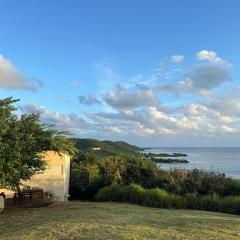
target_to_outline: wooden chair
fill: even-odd
[[[36,188],[28,189],[24,189],[19,193],[14,193],[14,197],[13,198],[14,204],[17,204],[17,201],[20,201],[21,203],[25,203],[28,198],[31,201],[33,199],[33,195],[40,195],[40,196],[42,200],[44,195],[43,193],[43,189],[41,189],[34,187]]]

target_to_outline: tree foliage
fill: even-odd
[[[7,98],[0,101],[0,188],[8,188],[15,191],[20,191],[20,187],[24,181],[29,179],[33,175],[42,171],[45,169],[45,161],[42,160],[44,151],[53,150],[60,152],[70,152],[70,154],[74,154],[74,148],[72,143],[68,141],[63,132],[59,132],[47,125],[42,124],[38,114],[25,114],[18,116],[14,113],[15,109],[13,104],[19,101],[12,98]]]

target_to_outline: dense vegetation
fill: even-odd
[[[75,147],[83,152],[93,152],[98,156],[104,157],[105,156],[115,156],[120,154],[121,155],[138,155],[140,151],[143,151],[144,149],[127,143],[122,141],[115,141],[117,142],[109,141],[102,141],[94,139],[78,139],[76,138],[72,140],[75,142]],[[93,148],[99,148],[99,150],[94,151]]]
[[[149,207],[168,208],[182,209],[184,208],[188,209],[203,210],[236,214],[240,215],[240,196],[230,196],[221,198],[217,196],[212,197],[207,195],[208,196],[202,196],[190,195],[182,196],[175,194],[171,194],[164,190],[159,188],[149,189],[145,189],[139,185],[134,185],[132,184],[127,186],[125,185],[113,185],[103,188],[96,194],[95,199],[98,201],[128,202],[135,203]]]
[[[177,199],[179,208],[201,209],[227,212],[239,214],[240,202],[238,197],[240,194],[240,181],[227,177],[223,174],[194,169],[190,171],[182,169],[173,169],[169,171],[165,171],[157,166],[156,162],[138,155],[119,155],[104,157],[99,156],[93,152],[84,152],[80,151],[76,156],[72,164],[72,177],[82,175],[87,176],[86,181],[81,181],[81,184],[71,184],[70,188],[71,199],[77,199],[75,198],[94,200],[100,200],[99,194],[105,189],[110,186],[110,190],[105,193],[104,200],[112,200],[111,186],[118,186],[121,192],[128,188],[132,184],[137,184],[144,188],[144,190],[151,193],[155,191],[165,191],[168,195],[166,202],[170,202],[164,207],[175,207],[170,204],[174,201],[170,199]],[[117,195],[119,197],[114,197],[114,201],[132,201],[124,196]],[[144,205],[153,206],[146,201],[144,199]],[[156,203],[154,206],[163,206],[159,203]]]

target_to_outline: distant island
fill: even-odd
[[[92,152],[96,155],[100,157],[111,156],[121,155],[130,156],[128,155],[140,156],[151,160],[158,163],[167,163],[171,164],[178,163],[189,163],[189,161],[185,159],[178,159],[175,157],[187,157],[187,154],[183,153],[147,153],[143,151],[145,150],[149,150],[152,148],[141,148],[134,145],[132,145],[122,141],[115,141],[117,142],[109,141],[102,141],[94,139],[76,139],[76,138],[72,140],[74,141],[77,148],[78,149],[84,152]]]
[[[144,153],[143,151],[143,155],[146,157],[187,157],[187,154],[183,153]]]
[[[178,163],[190,163],[188,160],[184,159],[180,159],[164,158],[151,158],[151,160],[156,162],[159,163],[167,163],[171,164]]]
[[[178,159],[175,157],[187,157],[187,154],[181,153],[144,153],[143,151],[142,155],[146,158],[150,159],[158,163],[166,163],[170,164],[181,163],[191,163],[188,160],[184,159]]]

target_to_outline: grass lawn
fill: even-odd
[[[85,239],[92,240],[97,239],[106,240],[111,239],[115,240],[122,239],[140,240],[167,239],[199,240],[204,239],[210,240],[215,239],[219,240],[224,239],[229,240],[233,239],[240,240],[240,216],[200,211],[184,210],[171,210],[151,208],[128,204],[106,203],[80,202],[71,202],[69,203],[61,204],[51,207],[28,209],[8,210],[0,214],[0,240],[11,239],[21,239],[27,240],[42,239],[47,240],[52,239],[65,240],[78,239]]]

